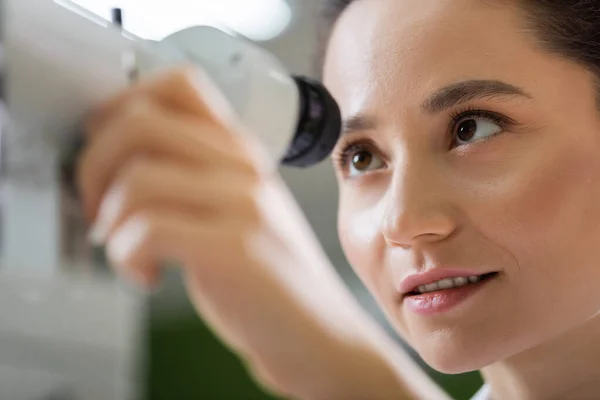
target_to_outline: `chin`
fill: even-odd
[[[502,358],[494,349],[490,348],[489,343],[477,341],[470,341],[462,342],[454,340],[441,340],[437,340],[433,339],[434,343],[421,342],[417,343],[414,347],[419,356],[432,368],[439,372],[446,374],[460,374],[479,370],[497,361]]]
[[[488,365],[475,362],[464,357],[460,359],[455,358],[451,359],[440,357],[428,357],[422,356],[422,358],[429,367],[441,373],[450,375],[466,373],[479,370]]]

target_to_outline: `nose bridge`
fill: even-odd
[[[445,181],[442,167],[436,165],[433,157],[429,158],[422,153],[418,156],[407,151],[401,163],[396,164],[393,176],[386,198],[387,203],[385,209],[383,228],[383,233],[388,243],[409,247],[422,240],[441,240],[450,235],[457,227],[451,215],[451,195]]]

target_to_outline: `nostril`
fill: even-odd
[[[417,245],[423,245],[421,244],[440,242],[448,239],[453,236],[458,232],[458,228],[454,229],[448,233],[426,233],[414,236],[409,239],[398,240],[398,238],[391,235],[386,235],[384,232],[384,236],[388,246],[400,248],[406,250],[410,249]]]
[[[448,193],[442,182],[437,180],[433,172],[425,174],[426,166],[421,165],[418,171],[413,166],[412,171],[401,173],[395,173],[392,184],[389,188],[384,203],[385,209],[383,215],[382,232],[387,242],[391,245],[409,248],[420,242],[434,242],[443,240],[452,235],[458,226],[458,216],[455,209],[446,197]]]
[[[386,242],[389,247],[393,247],[402,249],[403,250],[409,250],[411,249],[411,245],[398,242],[394,242],[387,239],[387,236],[386,238]]]

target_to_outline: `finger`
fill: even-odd
[[[248,342],[233,328],[229,319],[233,318],[241,322],[253,318],[252,312],[257,312],[261,303],[273,301],[270,295],[276,292],[273,280],[259,271],[258,264],[253,264],[253,240],[256,230],[250,223],[231,220],[227,222],[210,223],[203,219],[180,210],[153,210],[139,212],[127,219],[110,237],[107,243],[106,250],[110,264],[122,275],[143,286],[150,287],[155,286],[160,276],[161,267],[171,260],[170,265],[181,267],[192,282],[190,290],[203,291],[202,300],[204,316],[209,318],[211,323],[219,329],[219,334],[239,351],[248,351]],[[235,317],[239,310],[245,313],[245,318],[241,319]],[[254,307],[256,296],[260,297],[258,308]]]
[[[247,160],[240,141],[236,141],[226,129],[210,122],[187,121],[184,117],[172,115],[151,102],[141,101],[131,105],[123,115],[109,126],[105,130],[92,145],[85,149],[79,161],[77,180],[86,214],[90,219],[94,218],[101,197],[118,171],[128,159],[134,156],[147,155],[168,159],[168,158],[200,167],[223,168],[244,170],[253,169],[252,163]]]
[[[149,212],[141,212],[128,219],[109,240],[107,248],[109,259],[115,268],[125,270],[124,274],[139,279],[140,283],[152,282],[158,274],[160,263],[165,260],[176,260],[184,270],[189,291],[195,305],[211,326],[235,349],[255,361],[255,365],[273,365],[273,359],[281,359],[281,354],[287,354],[290,363],[279,363],[285,376],[298,366],[296,360],[301,360],[306,350],[323,346],[323,338],[315,333],[324,331],[319,318],[315,318],[314,313],[319,298],[309,294],[318,293],[323,289],[315,285],[315,281],[299,271],[293,272],[298,265],[297,259],[291,258],[269,237],[262,235],[251,220],[220,222],[212,224],[189,214],[179,211],[160,210]],[[276,258],[279,269],[269,268],[263,258],[267,253]],[[290,338],[297,338],[300,346],[289,348]],[[267,332],[275,328],[282,340],[278,340]],[[296,292],[301,288],[306,293],[301,297]],[[333,319],[340,318],[332,314]]]
[[[116,113],[135,97],[148,97],[168,108],[174,109],[201,118],[213,119],[227,126],[236,119],[235,114],[221,92],[203,70],[195,66],[186,66],[138,82],[90,113],[86,121],[86,129],[92,134],[101,130],[110,119],[110,117]]]
[[[233,265],[247,264],[249,247],[245,241],[252,236],[249,232],[254,229],[247,219],[222,221],[212,224],[196,215],[179,210],[151,209],[153,210],[140,210],[121,224],[109,238],[106,247],[108,259],[113,267],[142,284],[153,281],[158,275],[161,265],[168,261],[175,261],[184,268],[209,268],[212,274],[231,273],[228,266]]]
[[[98,245],[103,244],[106,239],[117,227],[138,210],[159,209],[185,210],[189,213],[206,219],[243,218],[257,212],[254,197],[259,179],[258,175],[234,173],[227,171],[211,171],[194,169],[182,164],[147,158],[139,158],[128,164],[103,199],[90,238]]]

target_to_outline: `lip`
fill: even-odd
[[[484,280],[459,287],[421,294],[406,296],[403,299],[403,303],[407,310],[422,316],[431,316],[447,312],[464,303],[469,299],[474,297],[476,294],[486,290],[485,288],[492,284],[496,279],[497,273]]]
[[[447,278],[462,277],[477,276],[486,274],[497,271],[480,271],[461,269],[435,268],[426,272],[409,275],[401,283],[399,287],[399,291],[403,297],[414,291],[421,285],[432,283]]]

